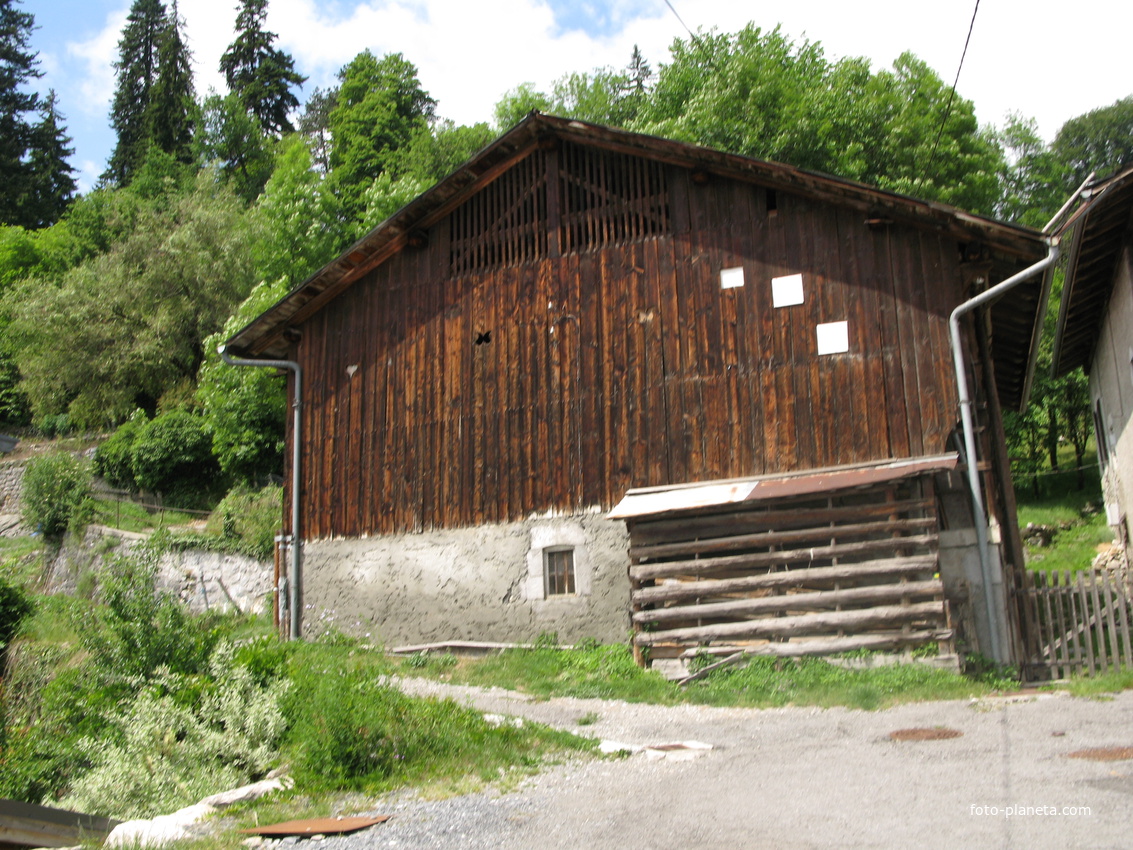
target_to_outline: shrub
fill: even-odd
[[[281,526],[282,488],[272,484],[257,491],[240,484],[228,493],[213,511],[208,521],[207,530],[210,534],[239,541],[243,550],[256,557],[267,560],[273,554],[275,536]]]
[[[16,634],[22,622],[34,609],[33,603],[24,590],[19,586],[11,583],[4,577],[0,575],[0,650],[3,650]]]
[[[209,680],[203,688],[198,680],[163,670],[111,721],[118,735],[85,738],[80,745],[94,766],[73,783],[71,793],[61,801],[66,808],[122,818],[148,817],[180,808],[208,795],[237,786],[264,775],[275,756],[275,745],[286,727],[279,702],[289,683],[277,680],[262,686],[248,669],[235,664],[231,644],[218,645],[209,664]]]
[[[85,464],[69,454],[58,454],[35,459],[30,462],[25,470],[23,486],[23,515],[27,524],[42,531],[47,538],[59,538],[67,529],[76,530],[84,526],[94,516],[89,473]]]
[[[103,603],[81,635],[82,642],[100,662],[119,675],[149,677],[158,667],[165,667],[175,673],[198,673],[204,669],[207,657],[218,637],[214,631],[194,620],[172,595],[156,589],[157,555],[150,549],[143,549],[131,555],[114,557],[107,562],[100,574],[99,600]]]
[[[111,486],[133,490],[137,487],[132,465],[133,448],[137,437],[147,423],[145,412],[139,409],[108,438],[96,450],[93,460],[93,466],[95,473],[103,477]]]
[[[211,439],[205,429],[203,419],[186,411],[176,410],[157,417],[144,425],[134,439],[131,451],[131,469],[138,488],[171,496],[193,497],[210,488],[216,479],[218,468],[211,450]]]
[[[37,428],[42,435],[47,438],[52,438],[69,434],[73,429],[70,416],[64,413],[43,416],[37,424]]]

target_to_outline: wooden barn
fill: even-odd
[[[230,363],[286,367],[297,407],[290,430],[292,499],[284,524],[294,537],[292,631],[337,628],[393,644],[453,640],[525,641],[552,631],[562,640],[634,641],[643,660],[711,652],[825,653],[858,647],[965,646],[1009,659],[1014,638],[1003,585],[1022,562],[1000,419],[1001,407],[1019,407],[1028,391],[1052,255],[1042,234],[845,180],[666,140],[535,113],[394,215],[230,339],[223,350]],[[974,301],[955,314],[959,359],[950,348],[950,317],[961,304],[1009,278],[1018,283],[986,305]],[[958,373],[970,388],[971,427],[964,434]]]

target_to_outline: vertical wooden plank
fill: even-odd
[[[1115,576],[1114,587],[1114,592],[1120,627],[1121,642],[1124,653],[1124,661],[1127,666],[1133,667],[1133,636],[1131,636],[1131,626],[1129,614],[1130,602],[1126,589],[1126,584]]]
[[[1072,596],[1059,581],[1060,571],[1050,571],[1047,575],[1050,585],[1055,615],[1054,620],[1055,626],[1053,637],[1058,642],[1063,662],[1061,669],[1060,678],[1065,678],[1080,670],[1082,666],[1082,655],[1077,632],[1067,625],[1073,621]]]
[[[1090,618],[1090,608],[1088,596],[1082,580],[1081,572],[1077,573],[1076,583],[1072,584],[1070,571],[1066,571],[1065,584],[1071,587],[1071,595],[1077,605],[1077,610],[1071,626],[1082,635],[1088,667],[1088,673],[1093,676],[1097,671],[1091,630],[1089,622]]]
[[[1085,583],[1089,601],[1092,605],[1092,614],[1088,621],[1092,624],[1093,641],[1096,645],[1096,654],[1101,672],[1106,672],[1109,666],[1108,659],[1104,610],[1099,597],[1096,574],[1092,569],[1088,574]],[[1079,582],[1084,581],[1081,570],[1079,574]]]
[[[1102,602],[1101,609],[1105,612],[1102,642],[1108,644],[1109,651],[1110,665],[1113,670],[1117,670],[1121,665],[1121,651],[1119,633],[1119,627],[1114,608],[1112,595],[1107,574],[1103,571],[1093,573],[1093,578],[1095,585],[1095,594],[1100,592]]]

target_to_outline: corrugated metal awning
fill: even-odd
[[[613,519],[629,519],[757,501],[766,501],[850,489],[931,472],[949,470],[957,467],[959,460],[955,452],[940,455],[803,471],[776,475],[645,488],[631,489],[606,517]]]

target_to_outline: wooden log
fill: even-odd
[[[933,572],[939,564],[935,554],[915,557],[873,560],[852,564],[790,570],[737,578],[682,582],[645,587],[631,591],[631,602],[641,605],[683,600],[764,589],[777,589],[830,582],[879,577],[895,578]]]
[[[681,679],[677,682],[678,686],[683,687],[692,682],[705,677],[715,671],[733,665],[745,657],[748,653],[744,651],[740,651],[732,654],[722,660],[707,666],[692,674]]]
[[[936,518],[911,518],[888,521],[850,524],[838,526],[820,526],[787,531],[774,531],[717,538],[712,540],[698,540],[630,548],[630,557],[653,560],[792,544],[810,540],[844,539],[882,533],[903,532],[936,528]]]
[[[938,543],[938,535],[916,535],[896,538],[888,538],[851,543],[687,561],[637,565],[631,568],[631,575],[639,580],[690,575],[708,575],[734,569],[751,569],[812,561],[919,548],[935,549]]]
[[[681,620],[722,617],[737,617],[802,610],[827,610],[843,604],[871,604],[886,603],[943,594],[943,583],[939,580],[926,581],[787,595],[636,611],[633,615],[634,623],[669,623]]]
[[[942,620],[944,616],[943,601],[902,605],[882,606],[861,610],[841,611],[691,627],[653,632],[642,632],[635,635],[635,643],[645,646],[660,642],[679,641],[709,641],[723,639],[738,639],[783,638],[816,635],[840,631],[859,631],[874,628],[895,628],[907,622],[929,619]]]
[[[873,650],[925,644],[930,642],[951,640],[954,631],[948,629],[921,630],[888,634],[875,634],[802,640],[783,643],[772,643],[743,649],[743,654],[749,656],[793,657],[830,655],[864,649]],[[700,647],[687,649],[681,654],[680,658],[689,658],[704,650]]]
[[[843,507],[813,507],[816,496],[812,495],[806,498],[808,505],[797,507],[789,504],[771,509],[763,508],[757,503],[744,503],[729,510],[714,509],[713,513],[691,516],[685,515],[639,521],[634,523],[632,535],[634,545],[658,545],[680,539],[728,537],[741,533],[799,528],[871,518],[883,518],[891,515],[933,511],[935,506],[931,500],[911,499],[888,503],[862,504]]]

